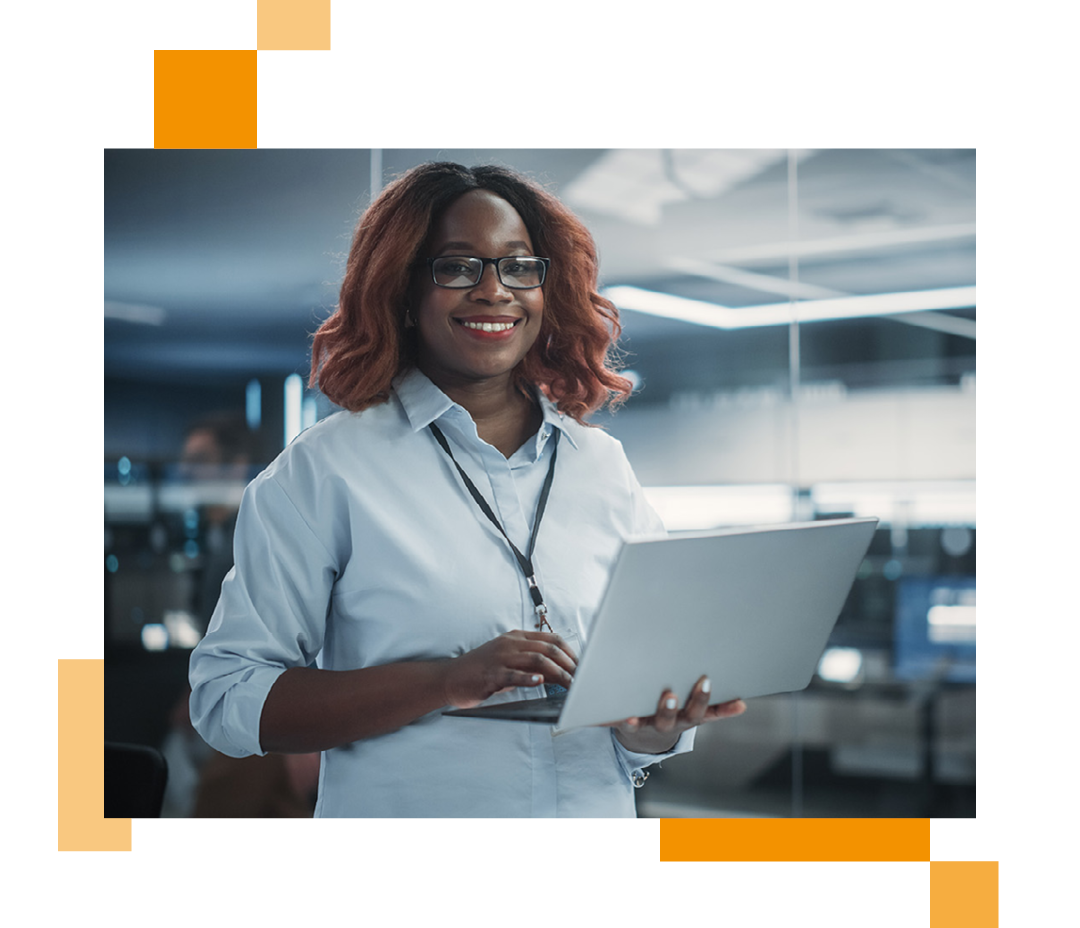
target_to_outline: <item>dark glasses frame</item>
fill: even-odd
[[[482,279],[486,267],[490,264],[495,266],[496,273],[501,284],[509,289],[522,290],[536,289],[542,286],[546,280],[546,275],[551,263],[550,259],[532,255],[525,255],[509,256],[498,258],[484,258],[476,256],[462,255],[441,255],[427,260],[434,285],[447,289],[467,289],[478,285]],[[454,286],[440,283],[436,278],[434,266],[435,262],[454,258],[481,262],[481,268],[476,282],[458,286]],[[525,287],[508,283],[503,277],[501,263],[525,259],[541,262],[540,281],[535,285]]]

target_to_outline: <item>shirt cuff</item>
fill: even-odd
[[[695,738],[696,728],[692,728],[682,733],[671,749],[665,753],[655,754],[633,752],[626,748],[618,739],[616,735],[616,731],[613,727],[610,731],[617,757],[622,768],[630,780],[637,786],[642,785],[647,777],[645,768],[673,756],[692,751]]]
[[[270,689],[286,668],[269,666],[248,667],[242,672],[233,676],[229,686],[214,699],[212,695],[193,690],[191,705],[191,716],[194,727],[209,745],[218,751],[232,757],[240,757],[265,754],[259,739],[263,706]],[[203,702],[213,700],[205,711],[200,711]]]

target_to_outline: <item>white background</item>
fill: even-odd
[[[554,2],[534,5],[415,3],[400,6],[333,0],[332,52],[259,53],[259,140],[261,147],[977,147],[981,177],[979,417],[980,634],[978,819],[932,823],[933,860],[1000,860],[1001,925],[1060,925],[1071,904],[1075,720],[1070,699],[1077,657],[1075,385],[1077,204],[1069,36],[1052,3],[1034,2],[1002,14],[956,2],[769,4]],[[8,725],[3,764],[15,893],[54,915],[173,924],[388,918],[407,924],[464,918],[551,925],[699,920],[729,926],[928,925],[928,864],[660,864],[658,822],[414,822],[138,821],[131,854],[56,853],[55,679],[57,658],[101,656],[102,149],[153,146],[153,49],[255,47],[256,0],[42,2],[5,13],[5,355],[9,361],[3,411],[4,613],[9,659],[2,692]],[[472,100],[473,121],[443,123],[439,99],[451,93]],[[532,111],[536,122],[523,128],[501,116]],[[540,102],[534,109],[517,105],[522,94]]]

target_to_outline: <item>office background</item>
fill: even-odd
[[[429,150],[105,151],[105,545],[106,739],[175,748],[180,739],[187,653],[199,636],[227,550],[229,515],[246,480],[302,428],[333,410],[324,397],[305,388],[310,334],[333,308],[353,225],[374,190],[399,171],[430,159],[509,164],[548,185],[587,222],[601,250],[602,282],[623,312],[625,361],[639,389],[620,412],[595,419],[623,442],[639,477],[672,531],[852,514],[883,519],[812,686],[804,693],[754,700],[745,716],[702,730],[695,754],[666,763],[638,795],[641,815],[971,816],[975,810],[975,153],[969,150]],[[176,796],[173,813],[192,814]]]

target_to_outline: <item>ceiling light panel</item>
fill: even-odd
[[[659,224],[665,205],[692,199],[712,199],[787,158],[787,151],[782,149],[705,150],[693,149],[612,149],[607,152],[563,190],[562,196],[573,208],[593,211],[641,225]]]

